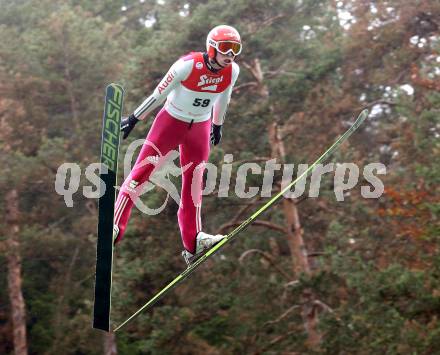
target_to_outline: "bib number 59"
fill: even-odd
[[[210,99],[206,99],[202,100],[201,98],[195,98],[193,104],[193,106],[197,106],[206,107],[209,105],[210,101]]]

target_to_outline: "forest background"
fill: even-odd
[[[200,1],[44,0],[0,0],[0,237],[0,354],[36,354],[340,354],[440,354],[440,257],[439,253],[440,119],[440,2],[435,0],[342,0]],[[331,162],[353,162],[362,167],[371,162],[382,162],[388,169],[381,177],[386,190],[378,200],[362,198],[359,184],[339,203],[335,198],[331,173],[323,179],[319,198],[301,198],[280,202],[149,312],[145,312],[115,336],[91,329],[96,242],[97,200],[74,194],[74,207],[69,209],[54,187],[57,168],[66,161],[79,164],[82,170],[99,160],[103,97],[107,83],[120,82],[126,89],[125,114],[131,113],[152,90],[174,61],[187,52],[204,50],[205,36],[213,26],[223,23],[235,26],[242,35],[244,49],[238,60],[241,71],[225,121],[223,141],[211,151],[210,161],[221,167],[224,154],[234,154],[234,161],[264,161],[272,158],[289,163],[312,163],[346,128],[362,108],[370,108],[370,118],[333,157]],[[184,268],[174,201],[170,201],[165,211],[154,217],[134,211],[126,236],[115,253],[112,319],[119,324]],[[238,199],[231,190],[228,198],[220,198],[214,193],[204,198],[203,221],[206,232],[228,232],[268,198]],[[131,140],[144,138],[153,120],[151,116],[146,123],[139,124],[121,148],[122,156]],[[158,187],[142,198],[151,206],[160,205],[167,194]],[[261,186],[261,176],[249,174],[247,186]],[[89,183],[82,174],[80,190]]]

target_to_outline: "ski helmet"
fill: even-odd
[[[216,50],[217,51],[223,54],[233,53],[235,56],[241,53],[242,47],[240,35],[236,29],[230,26],[226,25],[220,25],[213,28],[209,33],[206,40],[206,47],[209,58],[215,59],[216,54]]]

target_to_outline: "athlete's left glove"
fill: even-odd
[[[210,139],[211,140],[211,144],[215,145],[219,144],[220,141],[222,137],[222,125],[220,125],[212,124]]]
[[[134,115],[135,114],[131,114],[131,115],[127,117],[123,117],[121,123],[121,130],[124,134],[123,135],[123,139],[126,139],[131,131],[134,127],[139,121]]]

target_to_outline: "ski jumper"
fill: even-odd
[[[233,88],[239,73],[239,67],[235,62],[219,71],[210,70],[210,66],[206,54],[199,52],[193,52],[176,61],[152,93],[134,112],[136,118],[143,119],[166,100],[165,104],[156,117],[148,134],[133,168],[121,187],[115,206],[114,222],[119,228],[119,233],[115,243],[122,239],[128,222],[135,199],[139,196],[142,184],[146,182],[154,170],[160,163],[160,159],[172,150],[179,148],[182,171],[182,178],[181,199],[177,215],[184,248],[190,252],[194,252],[197,233],[202,230],[201,215],[203,166],[208,160],[210,149],[210,141],[211,121],[215,124],[222,125]]]

